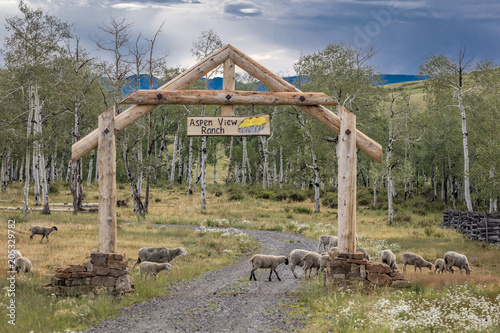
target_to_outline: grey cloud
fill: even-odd
[[[262,15],[262,12],[260,8],[256,5],[250,2],[242,1],[235,1],[233,2],[229,2],[224,5],[224,12],[230,14],[240,16],[248,16],[246,17],[258,16]]]

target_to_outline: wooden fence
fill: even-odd
[[[453,228],[462,233],[471,240],[475,240],[489,242],[498,242],[500,247],[500,214],[492,214],[473,212],[449,210],[443,212],[443,219],[442,226],[448,228]]]

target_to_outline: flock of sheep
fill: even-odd
[[[281,280],[276,270],[277,267],[283,264],[287,265],[291,262],[291,270],[296,279],[295,266],[303,267],[304,276],[311,277],[311,272],[314,267],[316,270],[314,275],[318,275],[318,272],[322,272],[326,266],[329,253],[338,252],[338,236],[323,235],[319,237],[318,245],[315,252],[303,249],[296,249],[290,252],[289,256],[279,256],[259,254],[254,255],[250,260],[252,267],[250,278],[256,280],[255,271],[260,268],[264,269],[269,268],[270,270],[269,281],[271,281],[273,271],[280,282]],[[442,259],[437,259],[434,264],[425,260],[419,255],[410,252],[406,252],[402,255],[403,271],[406,272],[406,265],[413,265],[415,272],[418,267],[422,273],[422,267],[426,267],[430,270],[434,269],[434,273],[443,274],[446,272],[454,273],[455,269],[452,267],[458,267],[462,275],[464,269],[467,275],[471,275],[471,270],[466,256],[453,251],[447,251]],[[390,249],[381,251],[381,261],[392,268],[397,271],[396,256]],[[368,254],[362,247],[355,250],[363,253],[364,259],[371,260]],[[317,253],[321,251],[326,251],[328,252]]]
[[[314,277],[326,267],[328,252],[338,251],[338,236],[324,235],[319,237],[318,245],[315,252],[303,249],[295,249],[287,256],[280,256],[256,254],[249,260],[252,266],[249,280],[257,280],[254,272],[258,269],[270,269],[269,281],[271,281],[273,271],[280,282],[281,280],[276,270],[278,266],[291,263],[291,271],[296,279],[295,266],[303,267],[304,276],[311,277],[312,268],[316,269]],[[171,271],[171,261],[178,256],[186,256],[187,252],[181,247],[171,249],[165,248],[143,247],[138,252],[138,258],[132,267],[131,272],[138,265],[141,278],[145,275],[151,275],[155,277],[163,270]],[[415,272],[418,267],[422,273],[422,267],[426,267],[430,270],[434,269],[434,273],[443,274],[447,272],[454,273],[454,267],[458,267],[462,275],[464,269],[468,276],[472,273],[466,256],[453,251],[447,251],[442,259],[437,259],[434,264],[425,260],[419,255],[407,252],[402,255],[403,271],[406,272],[406,265],[413,265]],[[32,271],[32,262],[27,258],[23,257],[19,251],[15,249],[15,272],[28,273]],[[36,235],[42,235],[41,242],[45,237],[48,243],[48,236],[54,231],[58,231],[57,227],[32,226],[30,240]],[[381,261],[394,269],[398,269],[396,263],[396,255],[388,249],[381,252]],[[368,254],[363,248],[357,248],[356,252],[362,252],[365,260],[371,260]]]

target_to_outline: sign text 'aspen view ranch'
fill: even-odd
[[[202,116],[187,116],[187,136],[252,136],[259,135],[270,136],[270,130],[269,115],[257,115],[253,116],[218,116],[214,117]]]

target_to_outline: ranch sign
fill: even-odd
[[[250,116],[218,116],[214,117],[200,116],[187,116],[187,136],[252,136],[259,135],[270,136],[270,128],[269,115],[265,114],[260,115]]]

